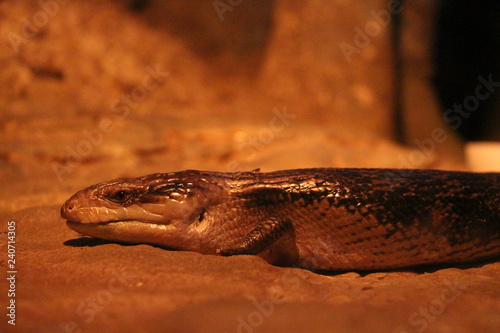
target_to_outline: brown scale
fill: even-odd
[[[194,250],[202,253],[226,255],[256,254],[275,264],[289,265],[328,270],[359,269],[381,269],[433,263],[456,263],[500,255],[499,173],[479,174],[430,170],[367,169],[342,169],[324,168],[288,170],[266,173],[256,171],[233,173],[205,172],[192,170],[174,173],[150,175],[138,178],[122,179],[95,185],[74,195],[61,209],[62,216],[73,222],[69,225],[78,231],[77,211],[79,204],[108,205],[106,201],[114,198],[115,205],[128,193],[120,193],[120,189],[132,189],[133,201],[123,202],[123,206],[141,203],[165,204],[169,200],[191,200],[195,213],[188,227],[191,233],[199,232],[199,246],[183,245],[180,249]],[[144,236],[141,242],[169,247],[168,237],[158,240]],[[113,239],[120,239],[120,234],[116,233]]]

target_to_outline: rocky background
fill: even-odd
[[[436,71],[432,57],[437,27],[448,19],[435,1],[321,1],[171,0],[166,1],[0,0],[0,239],[2,276],[9,276],[8,228],[15,225],[15,281],[0,279],[0,299],[4,312],[0,330],[11,332],[272,332],[495,332],[500,326],[500,263],[492,262],[460,267],[433,267],[393,272],[345,272],[340,274],[274,267],[253,256],[225,258],[165,250],[145,245],[127,246],[85,238],[68,229],[59,215],[59,207],[73,192],[92,184],[113,178],[187,169],[230,171],[259,169],[263,171],[314,166],[468,169],[463,152],[463,138],[474,137],[454,132],[451,127],[467,128],[467,117],[457,112],[443,116],[453,103],[463,104],[479,85],[487,85],[477,77],[496,82],[496,68],[483,59],[486,70],[468,77],[473,90],[463,89],[463,98],[446,90],[448,76]],[[476,138],[494,139],[498,132],[497,113],[484,111],[483,104],[496,106],[495,85],[490,84],[491,96],[470,114],[487,124]],[[8,324],[9,303],[15,298],[15,326]],[[8,296],[13,286],[15,296]]]

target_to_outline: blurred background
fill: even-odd
[[[0,1],[0,171],[2,185],[0,210],[11,211],[27,207],[35,200],[38,204],[60,202],[77,189],[105,179],[190,168],[227,171],[260,169],[264,171],[305,167],[369,167],[469,169],[463,144],[469,141],[493,141],[499,139],[500,33],[499,20],[500,4],[492,1],[384,1],[380,0],[330,1],[160,0],[61,1],[55,0],[9,1]]]

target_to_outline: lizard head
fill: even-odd
[[[190,250],[197,242],[198,235],[196,226],[203,220],[206,207],[217,201],[222,189],[219,186],[194,171],[186,171],[178,173],[156,174],[135,178],[122,178],[94,185],[80,191],[76,193],[65,202],[61,209],[61,216],[67,220],[67,225],[72,229],[83,234],[103,239],[133,243],[148,243],[176,249]]]

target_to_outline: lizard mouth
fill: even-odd
[[[145,222],[128,220],[122,221],[116,221],[93,223],[84,223],[67,220],[66,222],[69,228],[81,234],[97,238],[121,243],[138,244],[149,244],[171,249],[181,249],[186,248],[191,243],[183,239],[179,236],[180,232],[176,226],[172,224],[160,224],[152,222]]]
[[[150,233],[152,231],[166,231],[176,229],[172,224],[161,224],[156,222],[132,220],[122,220],[94,223],[85,223],[69,220],[65,221],[69,228],[79,233],[99,238],[114,240],[121,240],[122,235],[134,234],[138,235]]]
[[[141,223],[146,224],[165,225],[170,225],[172,221],[161,221],[163,222],[147,220],[135,219],[113,220],[109,221],[97,222],[82,222],[68,219],[66,221],[68,225],[69,226],[73,224],[82,225],[102,225],[100,226],[107,225],[117,223]]]

